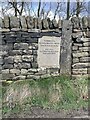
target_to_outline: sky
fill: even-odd
[[[45,15],[49,9],[50,3],[51,1],[51,9],[48,15],[48,17],[52,20],[54,16],[55,11],[57,4],[57,3],[55,2],[60,1],[65,4],[62,4],[62,8],[58,15],[56,15],[56,19],[58,22],[59,16],[63,19],[64,18],[66,18],[66,2],[67,0],[40,0],[42,1],[42,5],[41,8],[42,8],[44,3],[43,2],[43,1],[46,2],[47,2],[47,3],[44,9],[45,9],[46,12]],[[33,11],[30,11],[30,12],[33,17],[35,12],[36,13],[37,12],[38,0],[32,0]],[[71,0],[71,5],[70,3],[71,12],[74,7],[75,9],[75,1],[77,0]],[[14,15],[14,9],[10,8],[12,9],[7,10],[6,13],[6,14],[13,15]],[[81,12],[83,13],[80,14],[80,16],[87,16],[88,14],[85,10]],[[81,0],[82,1],[87,2],[85,4],[87,8],[89,8],[88,5],[89,7],[88,1],[90,3],[89,1],[90,1],[90,0]],[[0,0],[0,4],[1,2],[4,2],[2,6],[3,6],[3,8],[6,6],[5,1],[8,1],[6,0],[2,1],[4,0]],[[23,15],[27,16],[28,14],[27,9],[25,13],[23,10]],[[29,6],[29,2],[27,2],[31,0],[26,0],[24,1],[28,3]],[[2,12],[1,12],[0,13],[0,18],[2,16]],[[1,4],[0,5],[0,11],[1,11],[1,6]],[[22,0],[17,0],[20,1]]]

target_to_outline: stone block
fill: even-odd
[[[71,21],[73,24],[73,28],[77,28],[77,30],[80,26],[79,25],[80,21],[78,17],[73,17],[71,20]]]
[[[90,51],[90,47],[79,47],[79,51],[89,52]]]
[[[9,64],[5,63],[2,67],[4,69],[12,69],[13,68],[13,64]]]
[[[74,51],[78,50],[78,46],[72,46],[72,50]]]
[[[9,56],[8,55],[8,52],[6,51],[0,51],[0,56],[5,57]]]
[[[22,63],[14,63],[14,68],[21,69],[30,69],[31,68],[31,64],[29,63],[24,62]]]
[[[4,28],[9,28],[9,16],[4,16],[4,21],[3,19],[4,23]]]
[[[89,53],[87,52],[75,52],[77,53],[73,53],[73,57],[85,57],[89,55]]]
[[[20,16],[20,19],[22,28],[27,29],[27,27],[26,20],[24,16]]]
[[[10,19],[10,28],[19,28],[20,27],[19,18],[15,17],[16,16],[11,16]]]
[[[58,21],[58,28],[62,28],[62,22],[60,18]]]
[[[78,63],[79,62],[79,58],[73,58],[73,63]]]
[[[90,62],[90,57],[81,57],[80,60],[80,62]]]
[[[14,76],[15,78],[15,75],[13,74],[7,73],[3,73],[2,75],[2,79],[5,80],[12,80]]]
[[[33,17],[28,16],[26,17],[27,25],[28,29],[32,29],[34,26],[34,24]]]
[[[15,43],[14,45],[14,49],[19,50],[28,50],[28,43]]]
[[[22,57],[20,56],[14,56],[14,62],[17,63],[22,62]]]
[[[76,32],[78,33],[73,33],[72,36],[74,38],[81,38],[82,36],[82,32]]]
[[[25,80],[26,78],[26,76],[20,75],[21,76],[17,76],[13,77],[13,80]]]
[[[86,42],[82,44],[85,46],[86,47],[90,47],[90,42]]]
[[[82,26],[83,28],[87,28],[88,26],[88,18],[87,17],[83,17],[82,20]]]
[[[10,56],[11,54],[11,56],[18,55],[22,55],[22,50],[13,50],[8,52]]]
[[[49,27],[49,25],[47,19],[43,19],[42,21],[43,27],[44,29],[48,29]]]
[[[85,42],[89,42],[90,40],[90,38],[81,38],[81,41]]]
[[[37,73],[38,71],[38,69],[32,68],[27,70],[29,71],[27,72],[33,73]]]
[[[33,55],[37,55],[37,52],[39,51],[36,50],[31,51],[33,52]]]
[[[88,28],[90,28],[90,15],[88,18]]]
[[[26,69],[30,69],[31,68],[31,64],[29,63],[22,63],[21,66],[21,68]]]
[[[34,28],[37,28],[37,23],[38,25],[37,21],[38,22],[37,18],[34,18]]]
[[[3,63],[3,59],[0,55],[0,65],[4,64]]]
[[[3,71],[2,69],[2,74],[7,73],[9,73],[9,69],[4,69]]]
[[[21,74],[20,73],[20,70],[18,69],[10,69],[10,73],[17,75]]]
[[[24,55],[32,55],[33,54],[32,50],[23,50],[22,53]]]
[[[52,21],[53,25],[53,28],[57,28],[58,26],[57,22],[54,18]]]
[[[37,21],[37,28],[41,30],[42,28],[42,22],[41,18],[38,18]]]
[[[81,43],[73,43],[73,46],[83,46],[83,44]]]
[[[22,61],[27,62],[32,62],[33,60],[33,56],[31,55],[23,55],[22,57]]]
[[[10,57],[5,57],[3,60],[3,62],[7,64],[10,63],[12,63],[10,64],[14,63],[14,60],[12,56],[8,56]]]
[[[36,62],[32,62],[31,64],[32,68],[38,68],[38,64]]]
[[[26,75],[28,71],[27,69],[21,69],[21,75]]]
[[[82,69],[84,68],[80,69],[72,69],[72,74],[77,74],[75,75],[82,74],[87,74],[87,68]]]
[[[75,69],[86,68],[90,67],[90,63],[75,63],[77,64],[73,64],[72,67],[73,68]]]

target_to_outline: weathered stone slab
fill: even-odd
[[[81,59],[80,57],[80,62],[90,62],[90,57],[82,57]]]
[[[4,28],[9,28],[9,16],[4,16]]]
[[[90,42],[86,42],[82,44],[85,46],[89,46],[88,47],[90,46]]]
[[[74,69],[73,68],[72,73],[77,75],[80,74],[87,74],[87,68],[83,68],[85,69]]]
[[[79,61],[79,59],[77,58],[73,58],[73,63],[78,63]]]
[[[76,69],[82,68],[86,68],[90,67],[90,63],[75,63],[77,64],[73,64],[72,67]]]
[[[13,16],[11,16],[10,19],[10,28],[19,28],[20,27],[19,20],[17,17]]]
[[[48,29],[49,27],[49,25],[47,19],[43,19],[42,21],[43,27],[44,29]]]
[[[39,17],[37,20],[37,28],[41,30],[42,28],[42,21]]]
[[[53,25],[53,28],[57,28],[57,22],[54,18],[52,21]]]
[[[29,62],[33,61],[33,56],[31,55],[23,55],[22,57],[22,61]]]
[[[27,25],[28,29],[33,29],[34,26],[34,22],[32,17],[28,16],[26,17]]]
[[[79,23],[80,21],[78,17],[73,17],[71,20],[73,24],[73,28],[79,28],[80,26],[79,27],[80,24]]]
[[[18,69],[10,69],[10,73],[18,75],[20,74],[20,70]]]
[[[15,43],[14,45],[14,49],[19,50],[28,50],[28,43]]]
[[[73,53],[73,57],[84,57],[89,55],[89,53],[87,52],[75,52],[77,53]]]
[[[90,47],[79,47],[79,51],[88,51],[89,52],[90,51]]]
[[[87,28],[88,26],[88,18],[87,17],[83,17],[82,20],[82,26],[83,28]]]
[[[37,28],[37,23],[38,25],[37,21],[38,22],[37,18],[34,18],[34,28]]]
[[[59,63],[60,55],[60,46],[61,38],[59,37],[51,37],[45,36],[41,38],[40,37],[38,44],[38,48],[39,46],[38,51],[38,65],[41,69],[41,67],[48,68],[53,68],[54,67],[59,68],[60,67]]]
[[[27,27],[26,20],[24,16],[22,16],[20,17],[21,23],[21,25],[23,29],[27,29]]]
[[[62,28],[62,22],[60,18],[58,21],[58,28]]]
[[[71,57],[71,53],[72,41],[71,37],[72,33],[72,23],[70,21],[66,20],[63,21],[62,34],[61,48],[61,52],[60,65],[60,70],[61,74],[67,74],[71,75],[71,61],[72,61]]]

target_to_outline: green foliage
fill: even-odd
[[[30,95],[26,97],[26,98],[22,100],[22,104],[20,100],[20,105],[18,101],[18,106],[15,106],[14,110],[13,108],[13,112],[16,112],[22,110],[22,106],[24,110],[28,111],[28,109],[32,106],[39,106],[44,108],[61,109],[77,109],[84,107],[88,107],[88,100],[84,100],[82,97],[85,91],[85,95],[87,93],[87,89],[86,88],[88,85],[88,80],[86,79],[80,78],[82,79],[72,79],[66,76],[59,76],[57,77],[51,77],[43,79],[40,79],[36,81],[32,80],[19,81],[11,83],[8,87],[5,86],[4,88],[4,85],[2,89],[3,97],[6,93],[6,89],[15,88],[13,89],[18,90],[16,91],[22,90],[23,86],[29,87],[28,88],[28,89],[31,93],[31,97]],[[8,112],[7,106],[6,108],[4,105],[3,110],[4,112],[2,113]],[[54,97],[52,96],[54,93]]]

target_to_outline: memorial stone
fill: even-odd
[[[43,37],[39,39],[38,46],[38,66],[41,68],[59,68],[60,67],[59,63],[60,57],[60,46],[61,38],[59,37],[53,37],[43,36]]]

